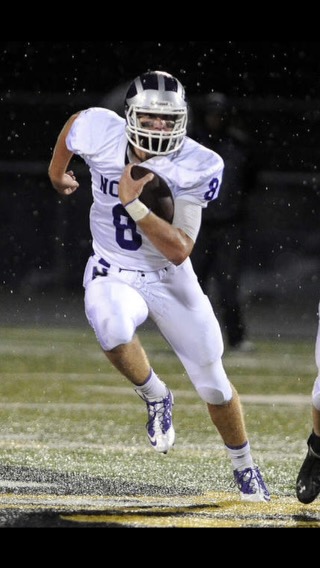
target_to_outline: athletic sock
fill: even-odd
[[[158,399],[164,398],[168,394],[168,390],[164,382],[161,380],[159,378],[153,370],[152,368],[147,379],[143,385],[138,386],[135,388],[136,392],[142,394],[146,398],[151,401]]]
[[[249,440],[246,443],[240,446],[235,447],[231,447],[227,445],[225,445],[228,454],[232,462],[233,468],[238,470],[242,470],[248,468],[252,468],[254,466],[251,454]]]

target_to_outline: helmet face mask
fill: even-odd
[[[187,104],[184,89],[179,81],[167,73],[156,71],[154,72],[146,73],[136,78],[130,86],[125,100],[126,130],[127,137],[131,144],[142,151],[155,155],[167,155],[176,151],[180,148],[186,135],[187,123]],[[159,119],[164,122],[165,128],[153,128],[151,123]],[[143,117],[144,121],[139,120]]]

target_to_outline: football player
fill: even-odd
[[[148,416],[147,433],[150,443],[157,452],[167,453],[176,441],[172,420],[173,394],[152,367],[137,334],[137,329],[150,316],[182,363],[199,396],[207,405],[210,417],[221,437],[232,464],[234,479],[243,501],[269,501],[270,495],[259,469],[252,457],[238,393],[227,377],[222,361],[223,341],[220,327],[208,298],[202,291],[189,259],[200,228],[202,209],[218,195],[224,166],[222,157],[187,136],[188,108],[183,87],[179,80],[165,72],[153,71],[142,74],[130,84],[125,100],[125,119],[105,108],[89,108],[71,116],[58,137],[49,168],[49,177],[54,188],[62,195],[72,194],[79,185],[72,170],[67,170],[73,154],[81,156],[90,169],[93,199],[90,215],[93,251],[84,270],[85,313],[102,349],[113,366],[132,383],[136,392],[146,404]],[[148,209],[138,198],[144,186],[155,174],[161,176],[169,186],[174,199],[174,218],[171,224]],[[153,172],[135,181],[130,174],[133,164],[141,164]]]

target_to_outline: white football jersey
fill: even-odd
[[[168,266],[169,262],[153,245],[127,213],[118,196],[119,181],[128,160],[127,154],[128,142],[125,132],[125,120],[112,111],[96,107],[82,111],[73,123],[66,139],[68,149],[81,157],[89,167],[91,173],[93,201],[90,212],[90,225],[93,241],[93,249],[96,254],[114,266],[134,270],[152,271]],[[180,150],[167,156],[157,156],[144,161],[143,165],[161,176],[167,183],[171,190],[174,200],[182,198],[206,207],[209,201],[216,198],[219,192],[224,164],[222,158],[213,151],[206,148],[187,136]]]

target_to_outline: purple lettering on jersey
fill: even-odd
[[[100,178],[101,178],[100,190],[105,194],[107,193],[107,189],[108,179],[103,177],[101,174]]]
[[[210,201],[214,199],[216,194],[219,187],[219,179],[215,177],[213,178],[212,178],[209,184],[209,191],[206,192],[204,196],[207,201]]]

